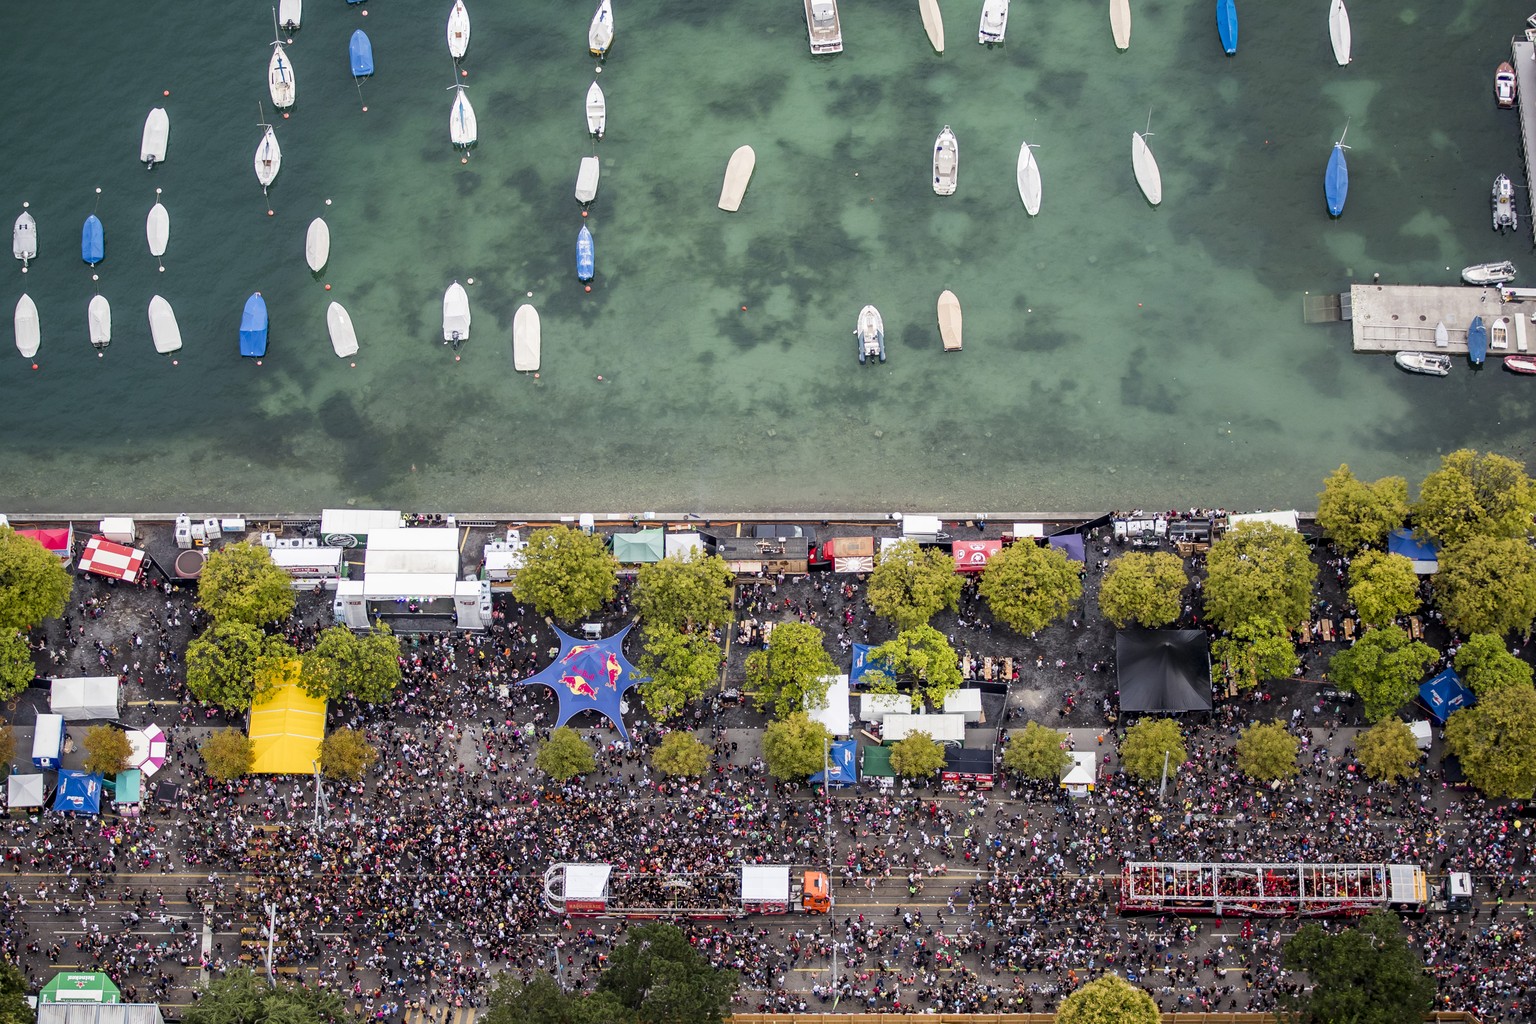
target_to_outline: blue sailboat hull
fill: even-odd
[[[1337,217],[1342,214],[1348,193],[1349,182],[1347,164],[1342,146],[1336,145],[1333,149],[1329,159],[1325,176],[1325,196],[1330,216]]]
[[[91,214],[83,224],[81,248],[82,258],[85,263],[94,266],[104,259],[104,228],[97,215]]]
[[[368,76],[374,74],[374,62],[371,42],[365,32],[360,29],[354,31],[349,44],[349,52],[352,74],[356,77]]]
[[[1486,356],[1488,341],[1487,330],[1481,315],[1473,318],[1468,328],[1468,350],[1469,362],[1473,365],[1480,365],[1484,363]]]
[[[578,235],[576,250],[576,263],[578,280],[585,282],[593,279],[595,272],[595,250],[592,236],[588,228],[584,224]]]
[[[258,292],[248,298],[243,311],[240,328],[240,351],[242,356],[251,357],[261,357],[265,355],[268,339],[268,312],[264,299]]]
[[[1226,55],[1233,55],[1237,52],[1238,40],[1238,28],[1237,13],[1234,0],[1217,0],[1216,14],[1218,29],[1222,45]]]

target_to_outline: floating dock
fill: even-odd
[[[1512,39],[1512,62],[1516,70],[1518,107],[1520,118],[1527,185],[1536,180],[1536,45],[1523,35]],[[1528,225],[1532,226],[1533,240],[1536,240],[1536,224],[1533,224],[1532,210],[1529,203],[1525,212]]]
[[[1353,348],[1358,353],[1393,353],[1399,351],[1439,352],[1446,354],[1467,354],[1467,329],[1474,317],[1482,316],[1486,326],[1498,317],[1529,317],[1536,312],[1536,301],[1504,301],[1498,287],[1446,286],[1415,286],[1356,284],[1351,286]],[[1449,339],[1447,346],[1437,347],[1433,336],[1438,322],[1445,322]],[[1511,352],[1515,351],[1512,325]]]

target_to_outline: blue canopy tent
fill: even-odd
[[[1465,685],[1453,668],[1447,668],[1420,686],[1420,697],[1431,715],[1443,725],[1452,713],[1475,703],[1475,696]]]
[[[857,782],[856,759],[856,742],[852,740],[844,740],[831,743],[829,749],[828,772],[818,772],[809,777],[811,783],[820,783],[825,775],[828,786],[845,786],[852,785]]]
[[[58,784],[53,809],[91,815],[99,815],[103,781],[104,776],[71,769],[61,769],[58,773]]]
[[[1413,563],[1417,575],[1432,575],[1438,571],[1438,553],[1439,547],[1434,541],[1421,541],[1409,530],[1400,528],[1392,531],[1388,539],[1388,553],[1403,555]]]
[[[872,645],[854,643],[852,647],[852,660],[849,676],[850,687],[858,687],[862,676],[869,672],[881,672],[889,674],[888,666],[879,660],[871,657],[870,653],[873,649]]]
[[[1082,563],[1086,561],[1084,542],[1082,536],[1074,533],[1055,536],[1050,537],[1048,541],[1050,547],[1061,550],[1072,560]]]
[[[560,706],[555,727],[563,725],[579,712],[592,710],[608,719],[627,740],[628,734],[623,722],[620,704],[624,693],[643,681],[623,654],[623,640],[633,626],[627,626],[617,634],[592,642],[577,640],[554,626],[560,642],[560,652],[553,663],[519,684],[523,686],[542,685],[555,691]]]

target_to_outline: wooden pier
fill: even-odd
[[[1508,353],[1525,350],[1515,343],[1527,335],[1536,340],[1536,327],[1528,319],[1536,310],[1536,301],[1503,301],[1498,287],[1474,287],[1462,285],[1420,286],[1356,284],[1351,286],[1353,348],[1358,353],[1393,353],[1399,351],[1437,352],[1454,355],[1467,353],[1467,329],[1474,317],[1481,316],[1488,327],[1501,315],[1511,320]],[[1435,346],[1435,328],[1440,321],[1446,325],[1449,341],[1444,347]]]
[[[1536,47],[1522,35],[1512,39],[1512,62],[1516,70],[1518,106],[1522,132],[1522,138],[1527,185],[1536,182],[1536,135]],[[1536,239],[1536,218],[1532,217],[1533,211],[1528,202],[1525,212],[1527,221]]]

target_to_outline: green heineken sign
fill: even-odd
[[[59,973],[43,987],[38,997],[40,1003],[118,1003],[122,1002],[119,988],[106,974],[98,972]]]

